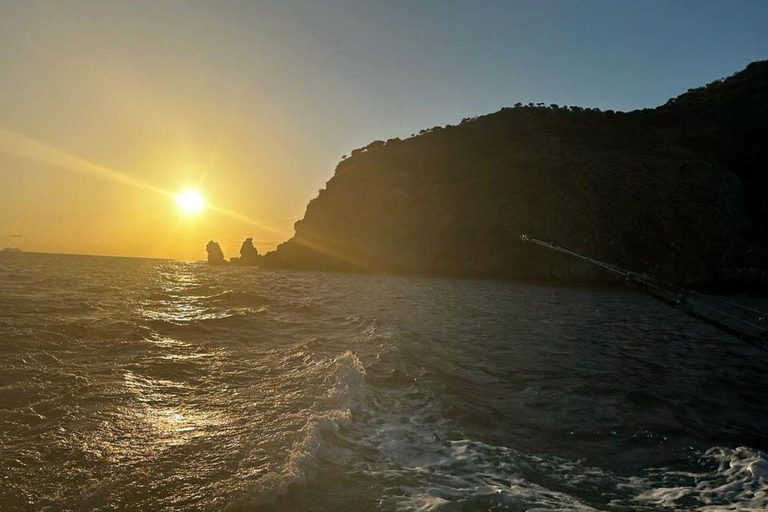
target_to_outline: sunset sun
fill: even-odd
[[[189,189],[178,193],[175,197],[176,203],[180,210],[185,214],[196,214],[203,210],[205,206],[205,201],[202,195],[198,191]]]

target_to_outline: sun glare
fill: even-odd
[[[205,206],[205,201],[202,195],[197,190],[186,190],[179,193],[175,196],[176,202],[181,211],[186,214],[192,214],[199,213]]]

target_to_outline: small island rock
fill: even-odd
[[[223,252],[220,246],[217,242],[211,240],[207,243],[206,247],[208,263],[215,265],[222,265],[226,263]]]

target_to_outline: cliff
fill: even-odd
[[[296,223],[294,237],[263,257],[263,264],[272,267],[567,281],[600,281],[605,275],[581,262],[520,241],[521,233],[556,242],[593,257],[640,272],[689,285],[734,286],[764,280],[768,262],[768,61],[761,61],[728,78],[688,92],[657,108],[625,113],[585,108],[519,104],[492,114],[464,120],[458,126],[434,127],[406,140],[377,141],[341,160],[326,187],[308,205],[304,218]]]

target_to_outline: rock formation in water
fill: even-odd
[[[23,252],[20,248],[16,247],[6,247],[2,249],[2,252],[17,252],[15,253]]]
[[[208,263],[215,265],[221,265],[226,264],[223,252],[220,246],[217,242],[211,240],[207,243],[206,247]]]
[[[296,223],[294,237],[263,257],[265,265],[279,267],[565,281],[600,281],[605,274],[586,263],[519,240],[521,233],[558,243],[595,258],[664,279],[692,285],[737,285],[740,279],[752,283],[768,277],[768,61],[756,62],[737,74],[683,94],[660,107],[624,113],[587,108],[519,104],[485,116],[465,119],[459,125],[428,129],[411,138],[375,142],[342,160],[325,188],[308,205],[304,218]]]
[[[237,265],[250,266],[259,265],[261,262],[261,257],[253,244],[253,238],[246,238],[243,243],[240,250],[240,257],[231,258],[230,262]]]

